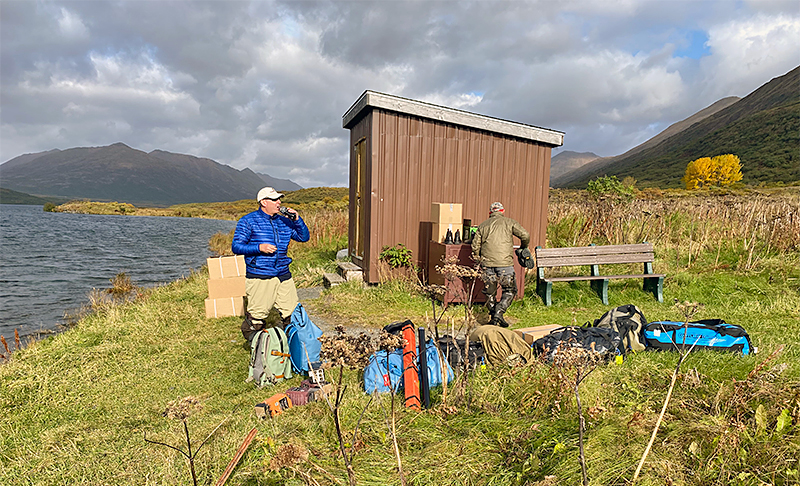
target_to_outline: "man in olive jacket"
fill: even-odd
[[[514,258],[513,237],[517,237],[520,241],[520,248],[527,248],[530,242],[530,235],[519,223],[512,219],[505,217],[503,205],[499,202],[493,202],[490,207],[490,217],[479,225],[472,241],[472,254],[473,260],[480,264],[482,271],[481,277],[484,282],[484,292],[487,297],[486,305],[491,317],[490,324],[508,327],[508,323],[503,319],[503,315],[512,302],[517,292],[515,273],[513,265]],[[502,288],[502,295],[498,303],[496,299],[498,283]]]

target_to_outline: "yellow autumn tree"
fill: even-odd
[[[741,162],[738,156],[731,154],[726,154],[724,155],[718,155],[712,159],[712,163],[715,167],[715,176],[717,183],[721,186],[726,186],[741,181],[743,177],[741,171]]]
[[[715,185],[722,186],[729,185],[742,180],[741,167],[741,163],[738,156],[730,154],[716,156],[712,158],[706,157],[702,157],[690,162],[687,166],[685,174],[682,179],[687,189],[691,190]]]
[[[685,174],[682,180],[688,190],[691,190],[710,185],[711,180],[713,173],[710,157],[703,157],[690,162],[687,166]]]

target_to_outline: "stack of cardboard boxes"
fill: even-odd
[[[442,244],[449,229],[454,236],[457,230],[461,236],[462,231],[463,233],[462,206],[460,203],[440,203],[434,202],[431,209],[432,235],[432,240]]]
[[[205,300],[206,318],[212,318],[231,316],[244,316],[245,277],[246,269],[243,255],[215,258],[208,258],[207,262],[209,270],[208,291],[210,296]]]

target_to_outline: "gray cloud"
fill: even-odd
[[[800,10],[795,2],[749,2],[734,4],[724,1],[674,2],[627,0],[608,5],[593,1],[375,2],[140,2],[69,1],[0,3],[0,162],[28,152],[121,142],[142,150],[160,149],[203,156],[240,168],[246,167],[308,186],[347,184],[348,133],[341,128],[341,116],[365,89],[376,90],[566,132],[565,149],[616,156],[724,96],[742,96],[800,64],[795,42],[800,34]],[[693,32],[703,32],[707,46],[693,46]],[[693,49],[706,54],[697,59],[675,54]]]

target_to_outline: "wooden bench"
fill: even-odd
[[[659,302],[663,302],[663,280],[666,275],[653,273],[654,251],[651,243],[615,245],[557,248],[535,248],[535,259],[537,270],[537,282],[536,291],[547,306],[551,305],[551,291],[553,282],[590,281],[591,286],[597,293],[604,304],[608,305],[608,281],[612,279],[643,278],[643,291],[651,292]],[[608,275],[600,275],[599,265],[618,264],[629,264],[632,263],[644,263],[644,274]],[[545,278],[544,273],[544,268],[563,267],[568,266],[590,266],[590,275],[554,277]]]

